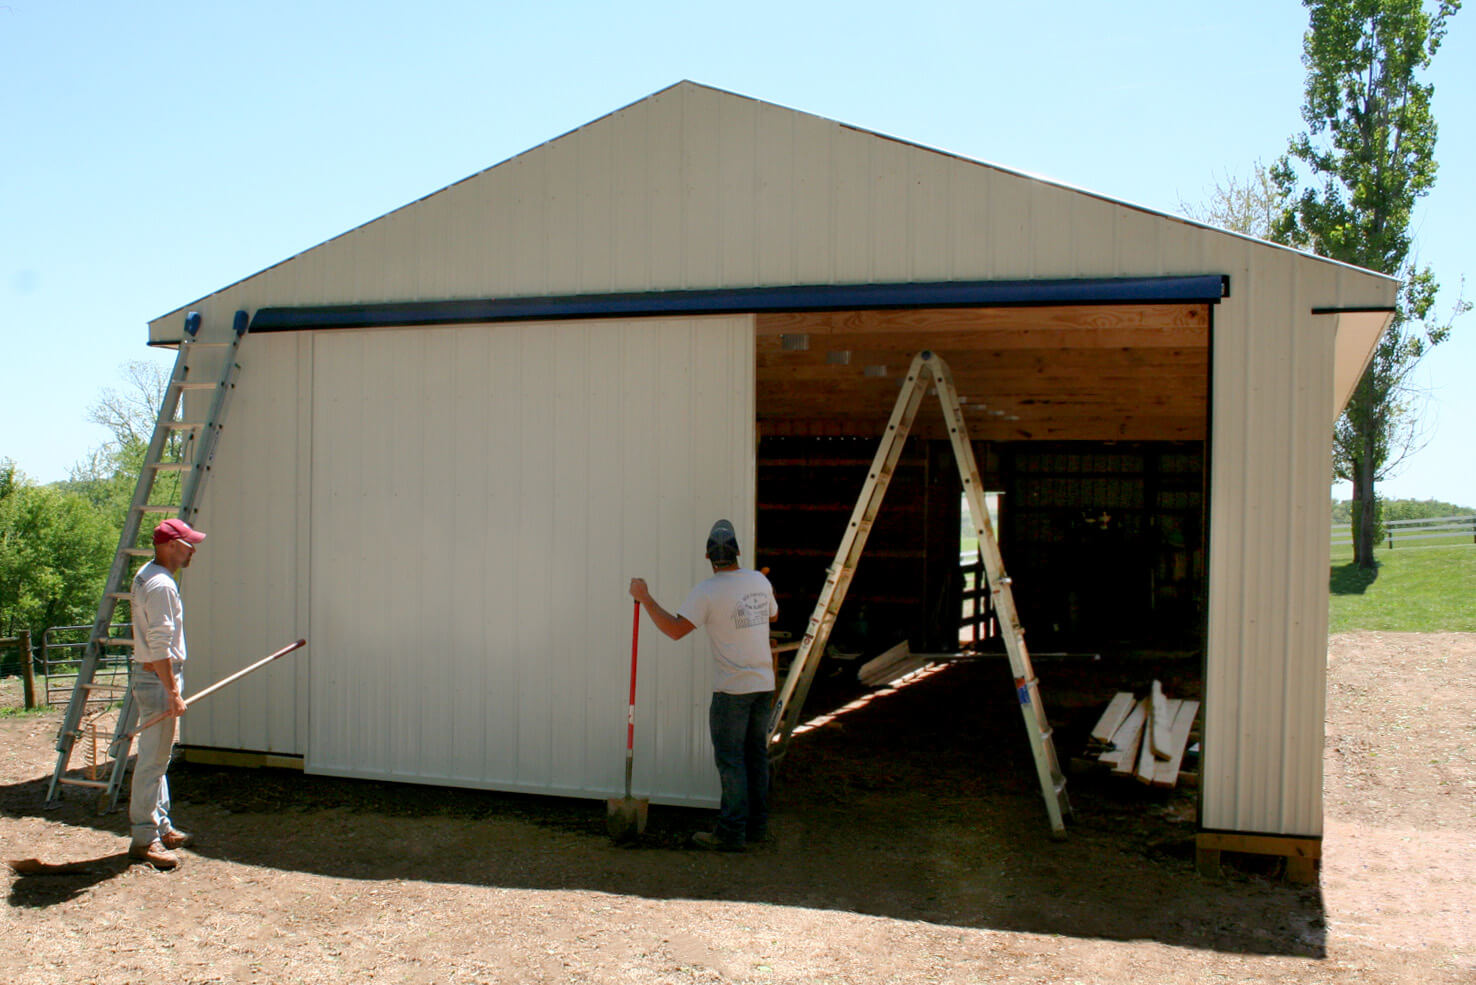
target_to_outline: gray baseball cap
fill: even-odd
[[[740,553],[736,533],[732,524],[726,519],[721,519],[713,524],[707,539],[706,550],[706,557],[715,563],[729,563],[735,561]]]

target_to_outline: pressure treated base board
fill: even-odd
[[[1321,850],[1321,838],[1255,835],[1221,832],[1200,832],[1196,837],[1196,866],[1201,875],[1214,878],[1220,875],[1220,858],[1223,851],[1263,855],[1280,856],[1286,859],[1285,875],[1288,881],[1295,883],[1316,883]]]
[[[255,768],[281,768],[299,770],[304,770],[304,761],[302,756],[257,752],[228,750],[214,748],[181,746],[176,749],[176,756],[187,762],[208,765]]]

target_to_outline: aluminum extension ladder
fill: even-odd
[[[914,358],[821,592],[803,638],[775,704],[769,731],[771,760],[776,762],[784,756],[836,619],[920,405],[931,384],[936,388],[975,527],[990,591],[1014,677],[1015,686],[1054,840],[1065,838],[1065,818],[1071,814],[1064,774],[1060,766],[1011,590],[985,504],[982,483],[951,372],[942,357],[925,350]]]
[[[47,792],[47,805],[56,803],[62,785],[97,789],[100,810],[111,810],[118,802],[131,742],[126,736],[134,716],[130,689],[96,682],[95,675],[107,647],[133,647],[133,637],[112,637],[110,629],[116,604],[128,601],[137,561],[153,558],[153,547],[138,545],[146,515],[173,515],[192,523],[213,461],[225,413],[240,368],[236,354],[249,326],[246,311],[237,311],[229,341],[199,342],[201,316],[195,311],[186,315],[185,329],[101,599],[56,744],[58,758]],[[106,748],[111,761],[103,780],[97,771],[98,733],[107,711],[120,700],[121,705]],[[160,476],[167,473],[179,475],[178,503],[154,502]],[[186,393],[215,391],[204,419],[187,419],[186,409],[198,401],[185,401]],[[90,752],[85,776],[68,776],[72,752],[86,738]],[[212,355],[220,356],[218,373],[211,377]]]

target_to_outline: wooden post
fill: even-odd
[[[19,634],[19,644],[21,652],[21,663],[25,709],[30,710],[36,707],[30,629],[22,629]]]

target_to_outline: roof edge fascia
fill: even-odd
[[[1229,294],[1229,279],[1220,273],[1189,276],[1039,280],[921,282],[839,285],[814,285],[555,296],[471,299],[261,308],[256,311],[249,326],[252,333],[330,329],[357,329],[543,320],[902,308],[1085,306],[1138,303],[1217,303]]]

